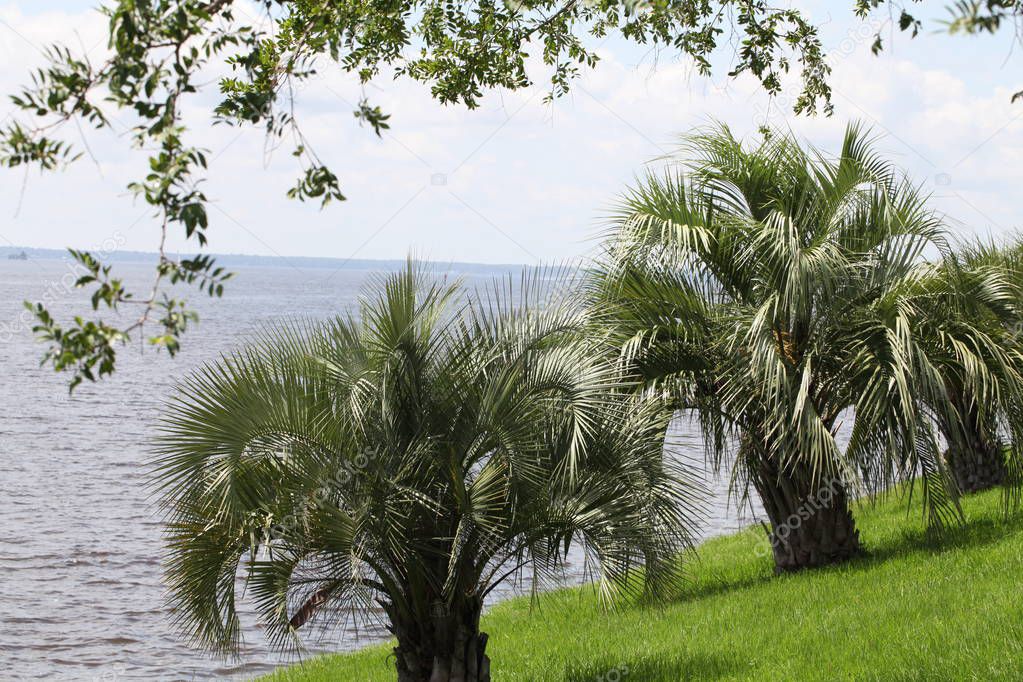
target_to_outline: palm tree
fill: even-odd
[[[296,630],[310,620],[331,623],[378,602],[397,641],[394,651],[398,680],[412,682],[490,680],[487,636],[479,630],[481,610],[490,591],[512,576],[530,577],[535,588],[564,567],[570,548],[578,544],[596,576],[603,599],[662,595],[680,576],[679,552],[690,547],[696,521],[694,489],[682,468],[663,458],[663,436],[669,416],[661,403],[618,390],[621,378],[580,307],[529,278],[514,292],[471,295],[456,286],[432,281],[414,264],[380,282],[374,294],[362,298],[360,313],[311,328],[277,330],[253,346],[205,368],[184,381],[162,424],[156,479],[168,511],[168,590],[182,627],[202,646],[225,654],[237,649],[236,578],[241,575],[274,645],[296,644]]]
[[[998,357],[997,342],[972,326],[955,296],[936,296],[929,286],[935,266],[923,256],[948,257],[946,231],[920,191],[872,149],[869,139],[856,125],[848,127],[838,158],[802,146],[789,134],[773,134],[749,149],[722,126],[687,137],[673,167],[648,176],[623,197],[612,217],[606,255],[595,277],[594,296],[619,336],[623,361],[652,388],[660,388],[680,409],[696,411],[705,433],[711,467],[731,470],[733,490],[740,500],[755,490],[771,524],[770,538],[777,572],[840,562],[862,551],[849,500],[857,494],[881,491],[909,477],[921,481],[930,527],[939,529],[960,517],[956,490],[942,458],[934,423],[958,419],[945,391],[945,377],[953,368],[972,383],[977,368],[936,349],[961,344],[983,349],[978,358]],[[851,424],[850,442],[842,447],[835,439],[843,422]]]
[[[1017,499],[1020,480],[1018,459],[1006,456],[1011,451],[1003,439],[1006,434],[1015,442],[1022,442],[1023,416],[1021,389],[1023,382],[1023,348],[1020,343],[1023,296],[1023,256],[1019,245],[1001,247],[993,243],[977,241],[960,245],[935,273],[934,292],[940,293],[938,311],[949,309],[950,298],[958,302],[953,306],[978,332],[982,331],[990,341],[978,347],[943,344],[943,349],[952,359],[946,377],[948,396],[959,418],[955,420],[939,419],[938,426],[948,445],[945,457],[961,492],[976,492],[1009,482],[1008,493]],[[967,375],[954,369],[967,364],[974,370]]]

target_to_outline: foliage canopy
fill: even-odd
[[[957,490],[943,459],[935,423],[957,424],[962,417],[948,395],[949,380],[967,388],[989,413],[1017,414],[1021,396],[1023,356],[998,323],[1019,308],[1018,284],[998,268],[963,268],[955,259],[942,218],[927,207],[927,196],[874,150],[870,137],[857,126],[850,126],[837,156],[804,146],[790,134],[769,134],[761,143],[746,146],[724,126],[686,136],[675,167],[648,176],[625,196],[611,222],[612,237],[595,295],[618,323],[626,359],[648,383],[661,386],[681,407],[699,412],[714,467],[731,465],[738,494],[755,485],[770,513],[770,493],[796,483],[807,487],[797,499],[836,482],[841,488],[879,492],[908,477],[921,481],[931,524],[940,528],[958,518]],[[798,499],[772,522],[776,525],[806,501]],[[849,443],[838,441],[841,422],[851,425]]]
[[[381,281],[363,300],[358,318],[346,316],[312,329],[281,329],[256,345],[192,375],[169,407],[160,442],[156,477],[169,513],[169,589],[184,630],[204,647],[229,652],[237,645],[236,576],[244,573],[248,591],[276,644],[286,645],[305,621],[336,622],[381,602],[397,642],[398,669],[414,680],[430,679],[435,659],[457,666],[483,659],[486,641],[477,630],[482,603],[494,588],[514,575],[542,585],[564,567],[570,548],[581,547],[607,600],[634,593],[657,596],[679,584],[681,552],[690,547],[699,515],[696,489],[684,467],[662,456],[669,413],[658,399],[635,398],[617,389],[621,380],[604,338],[569,296],[545,294],[541,281],[527,278],[518,290],[466,298],[456,286],[428,281],[414,265]]]
[[[100,319],[60,324],[41,306],[30,306],[39,321],[35,331],[52,346],[46,358],[55,368],[73,371],[72,385],[113,372],[117,346],[145,327],[156,309],[160,331],[148,340],[173,353],[193,313],[180,301],[163,294],[167,280],[193,283],[218,296],[228,275],[208,257],[174,259],[162,248],[169,229],[181,230],[201,248],[206,245],[209,218],[201,181],[207,165],[207,151],[190,144],[183,122],[182,110],[215,82],[220,96],[211,113],[216,124],[262,126],[275,145],[289,144],[302,169],[288,196],[324,204],[345,199],[337,173],[321,160],[302,131],[298,115],[301,86],[329,69],[352,73],[364,84],[378,77],[408,78],[427,85],[438,102],[476,107],[486,90],[531,88],[537,79],[548,82],[550,98],[564,94],[581,70],[597,66],[599,44],[612,35],[690,58],[699,74],[710,73],[712,53],[731,35],[736,56],[730,75],[751,72],[770,93],[779,91],[781,75],[797,64],[804,85],[794,108],[800,112],[830,110],[827,70],[816,29],[797,10],[775,7],[764,0],[518,0],[458,2],[431,0],[260,0],[251,4],[229,0],[115,0],[101,9],[109,20],[109,56],[99,64],[60,44],[47,49],[48,64],[34,73],[30,85],[12,98],[25,116],[0,131],[0,163],[12,167],[33,164],[50,171],[75,159],[79,154],[58,131],[70,119],[101,128],[109,127],[114,110],[133,113],[132,144],[151,152],[145,174],[129,189],[152,207],[162,235],[152,292],[140,296],[126,290],[92,254],[79,263],[90,271],[94,311],[141,304],[141,313],[127,324]],[[389,115],[363,97],[354,108],[354,116],[380,135],[390,127]]]

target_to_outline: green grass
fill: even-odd
[[[926,539],[918,506],[907,514],[905,501],[893,497],[873,507],[861,505],[856,515],[868,555],[839,567],[774,577],[762,530],[754,529],[704,542],[692,567],[692,584],[680,601],[659,607],[632,606],[608,614],[598,607],[592,588],[567,589],[544,596],[533,607],[527,598],[497,604],[484,618],[483,629],[491,635],[489,648],[494,681],[622,682],[696,680],[1023,680],[1023,518],[1003,519],[998,491],[963,500],[968,523],[937,546]],[[391,647],[376,645],[351,654],[317,658],[267,677],[266,682],[391,681],[396,678],[387,657]]]

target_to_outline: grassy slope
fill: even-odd
[[[964,501],[968,524],[937,548],[925,541],[919,509],[907,514],[903,500],[894,499],[858,511],[861,535],[870,555],[839,567],[783,577],[773,577],[762,530],[755,529],[703,543],[693,570],[693,583],[684,599],[665,607],[629,607],[608,615],[597,606],[591,588],[564,590],[544,597],[531,610],[529,600],[514,600],[497,605],[484,619],[483,629],[491,634],[489,648],[495,681],[622,682],[696,680],[872,680],[1023,679],[1023,601],[1019,587],[1023,572],[1023,519],[1003,521],[998,492],[989,492]],[[376,645],[353,654],[318,658],[265,679],[279,682],[342,680],[391,682],[395,674],[386,659],[390,648]]]

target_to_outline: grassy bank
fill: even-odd
[[[490,647],[495,681],[631,682],[692,680],[868,680],[1023,679],[1023,603],[1019,588],[1023,575],[1023,519],[1003,520],[998,492],[989,492],[963,501],[968,524],[938,547],[927,541],[918,507],[907,514],[903,501],[895,499],[858,510],[858,520],[869,555],[840,567],[775,578],[762,531],[755,529],[705,542],[692,569],[693,582],[684,599],[664,607],[632,607],[609,614],[601,611],[590,588],[566,590],[546,596],[532,610],[528,600],[514,600],[497,605],[484,619],[483,629],[491,634]],[[352,654],[318,658],[266,678],[275,682],[393,681],[387,646],[374,646]]]

